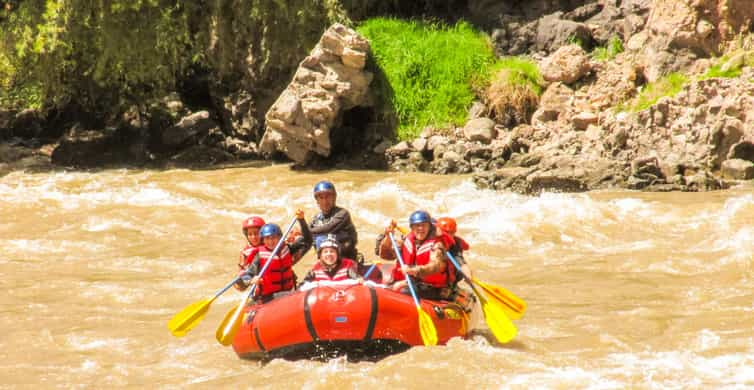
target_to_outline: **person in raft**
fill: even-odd
[[[247,268],[251,262],[262,244],[260,234],[260,230],[263,225],[265,225],[265,221],[260,217],[256,216],[252,216],[242,221],[242,232],[247,241],[247,243],[240,253],[238,262],[239,270],[239,275],[244,274]],[[236,289],[241,290],[245,289],[245,284],[240,280],[235,285]]]
[[[318,262],[313,267],[307,274],[303,280],[305,282],[334,281],[341,281],[351,279],[361,279],[357,271],[357,266],[355,261],[349,258],[345,258],[340,255],[339,244],[334,235],[329,235],[323,239],[317,239],[320,243],[316,245]]]
[[[453,298],[456,274],[455,268],[446,258],[445,251],[454,244],[452,237],[439,230],[433,225],[431,216],[427,211],[417,210],[410,215],[409,220],[411,231],[405,238],[401,247],[401,254],[405,267],[394,266],[392,273],[393,290],[408,293],[406,275],[415,280],[416,292],[420,297],[435,300],[448,300]],[[389,243],[390,238],[385,238]]]
[[[454,243],[448,251],[451,253],[461,267],[460,271],[469,277],[472,277],[472,271],[469,265],[464,258],[463,252],[470,249],[469,244],[462,238],[456,235],[457,229],[457,224],[455,219],[448,217],[444,217],[437,219],[435,225],[437,229],[453,238]],[[456,279],[456,283],[462,279],[461,273],[457,271]]]
[[[255,293],[255,300],[265,303],[273,299],[277,294],[295,289],[296,278],[292,268],[312,246],[312,236],[305,221],[303,211],[299,209],[295,212],[302,235],[292,244],[284,243],[275,256],[271,257],[273,250],[282,238],[282,233],[279,225],[267,223],[259,230],[263,245],[258,250],[247,269],[246,273],[253,277],[247,285],[257,284],[257,289]],[[258,274],[268,261],[272,261],[264,275],[259,276]]]
[[[340,247],[340,252],[342,256],[353,259],[357,259],[357,252],[356,247],[358,240],[358,236],[350,215],[349,211],[336,205],[337,193],[333,184],[328,181],[320,181],[315,186],[313,190],[313,194],[320,211],[312,220],[309,227],[312,234],[315,238],[320,236],[325,237],[329,234],[335,235]]]
[[[314,196],[320,211],[312,220],[310,224],[310,229],[314,237],[324,237],[329,234],[334,234],[339,244],[341,256],[354,260],[357,265],[357,269],[360,275],[364,275],[371,266],[364,263],[364,259],[362,255],[357,252],[356,246],[358,242],[358,237],[356,229],[352,221],[350,214],[347,210],[336,205],[337,193],[335,187],[331,182],[324,180],[316,184],[313,191]],[[377,267],[369,274],[369,279],[379,283],[382,281],[382,271]]]

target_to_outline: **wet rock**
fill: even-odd
[[[489,160],[492,154],[492,149],[490,146],[479,144],[472,144],[466,150],[463,155],[464,160],[470,160],[474,158]]]
[[[724,161],[722,164],[722,177],[726,179],[739,180],[747,180],[754,179],[754,162],[740,159],[730,159]]]
[[[207,132],[212,128],[217,127],[217,123],[211,119],[208,111],[200,111],[184,117],[175,125],[165,130],[162,134],[162,141],[165,145],[176,146],[181,144],[193,136]]]
[[[427,147],[428,141],[424,138],[420,137],[412,141],[411,146],[414,150],[421,152],[425,151]]]
[[[430,137],[429,137],[427,141],[427,150],[432,151],[434,151],[438,146],[447,144],[449,142],[448,141],[447,137],[440,135],[434,135]]]
[[[138,137],[134,137],[124,129],[108,128],[101,130],[88,130],[76,125],[69,130],[52,152],[50,161],[55,165],[84,168],[118,165],[139,165],[148,161],[149,157],[144,140]]]
[[[488,118],[476,118],[478,119],[473,119],[467,122],[463,129],[464,137],[471,141],[477,141],[488,145],[497,135],[495,127],[495,122]]]
[[[528,175],[526,180],[529,184],[529,192],[535,194],[543,191],[570,192],[582,192],[588,189],[584,179],[585,172],[579,168],[567,167],[537,172]]]
[[[402,141],[397,144],[387,149],[386,152],[389,155],[399,157],[406,157],[411,150],[411,148],[406,141]]]
[[[255,143],[231,137],[225,137],[223,141],[217,144],[220,149],[225,151],[236,157],[243,159],[255,159],[259,157],[257,146]]]
[[[170,158],[170,165],[175,166],[204,166],[227,162],[235,159],[233,155],[216,147],[201,145],[194,145]]]

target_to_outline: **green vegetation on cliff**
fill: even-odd
[[[201,2],[190,0],[117,0],[102,2],[79,0],[30,0],[6,2],[0,11],[0,105],[5,107],[58,106],[72,103],[87,111],[114,114],[126,106],[140,103],[175,89],[183,82],[195,83],[198,78],[208,79],[220,92],[232,91],[240,86],[263,90],[287,76],[314,45],[321,34],[331,23],[345,19],[339,1],[295,0],[212,0]]]
[[[484,35],[474,30],[468,23],[460,22],[454,26],[446,26],[425,22],[380,18],[366,20],[357,30],[370,41],[372,51],[378,65],[384,74],[388,90],[383,97],[389,100],[398,118],[398,139],[408,139],[417,136],[423,127],[430,125],[441,127],[462,124],[467,116],[467,110],[475,98],[472,81],[488,79],[489,67],[496,62],[491,46]]]
[[[674,72],[666,75],[654,82],[644,86],[636,98],[629,102],[625,102],[617,107],[619,111],[627,111],[636,112],[644,110],[652,106],[661,98],[667,96],[672,97],[682,90],[684,86],[693,81],[704,80],[712,78],[735,78],[740,76],[742,72],[742,67],[749,62],[754,62],[754,52],[748,52],[739,50],[726,54],[715,60],[703,74],[692,75],[688,75],[678,72]]]

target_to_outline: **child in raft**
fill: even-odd
[[[243,278],[242,282],[245,286],[257,284],[258,288],[255,293],[256,300],[264,303],[273,299],[276,294],[293,290],[296,283],[293,267],[312,246],[312,237],[305,220],[303,211],[299,209],[295,213],[302,235],[293,243],[283,243],[273,258],[272,253],[281,239],[283,239],[280,227],[275,224],[266,224],[259,230],[262,243],[245,272],[252,278],[247,285]],[[269,261],[273,262],[267,268],[264,275],[258,275]]]

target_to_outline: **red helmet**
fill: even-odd
[[[246,234],[246,230],[251,227],[260,228],[264,225],[265,225],[265,221],[260,217],[256,216],[252,216],[244,220],[242,224],[242,231],[245,235]]]
[[[455,219],[447,217],[443,217],[438,219],[436,225],[442,230],[447,233],[452,235],[456,233],[457,229],[457,225]]]

